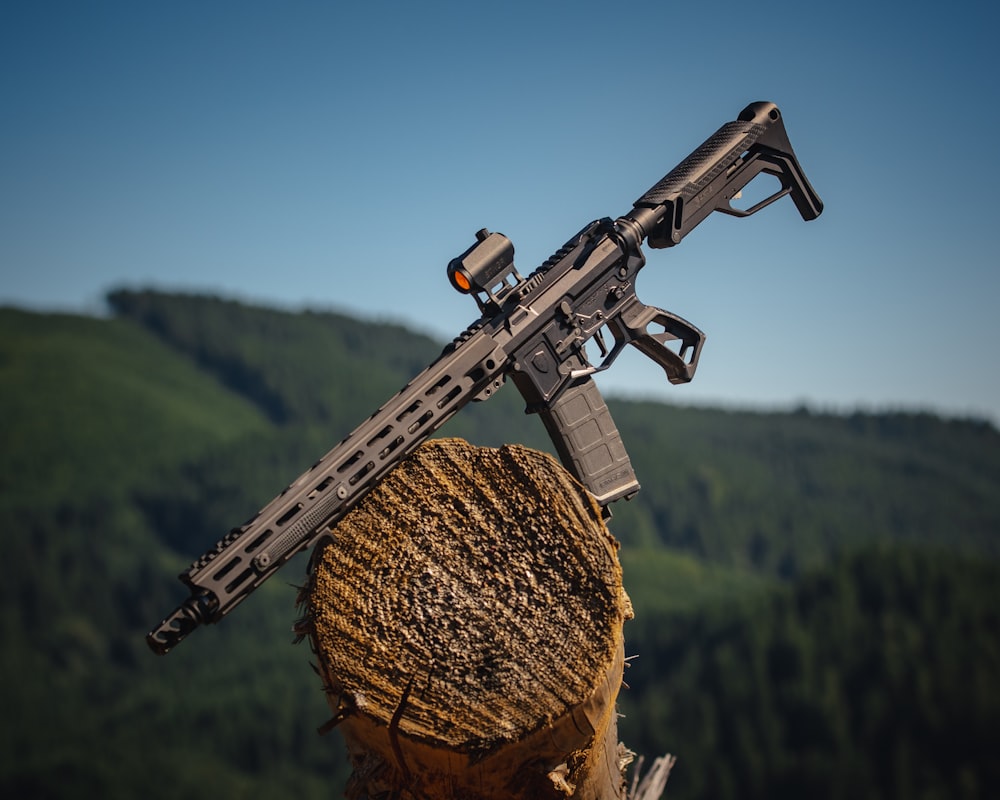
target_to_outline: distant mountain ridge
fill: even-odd
[[[1000,433],[984,421],[943,419],[924,413],[825,415],[806,412],[772,413],[726,411],[611,399],[612,410],[645,489],[632,504],[617,504],[615,531],[626,541],[656,541],[716,561],[792,577],[803,566],[821,563],[841,547],[892,538],[921,542],[947,541],[952,548],[1000,554],[1000,501],[994,488],[1000,484]],[[361,322],[339,314],[277,312],[210,297],[121,291],[110,294],[111,307],[143,326],[253,402],[276,423],[330,424],[345,435],[439,354],[442,345],[395,325]],[[495,401],[466,408],[446,430],[484,445],[513,441],[552,450],[538,421],[523,416],[520,396],[509,386]],[[762,526],[758,519],[766,512],[771,518]]]
[[[339,314],[281,312],[208,296],[119,291],[111,294],[112,319],[0,309],[0,517],[7,569],[0,583],[0,698],[9,722],[0,728],[0,792],[24,797],[320,797],[337,792],[344,778],[340,744],[312,733],[328,714],[306,650],[287,647],[302,564],[294,561],[222,624],[199,632],[164,660],[152,657],[141,637],[185,593],[175,574],[279,491],[441,352],[441,344],[398,326],[364,322]],[[1000,692],[989,677],[1000,672],[1000,491],[1000,435],[990,424],[919,414],[755,413],[611,399],[610,404],[644,488],[633,502],[617,504],[612,522],[638,618],[626,628],[627,647],[639,656],[625,678],[623,740],[649,757],[668,749],[681,757],[668,790],[676,798],[891,797],[987,797],[1000,778],[982,739],[1000,712]],[[487,446],[513,442],[550,450],[544,430],[509,386],[488,402],[466,407],[442,432]]]

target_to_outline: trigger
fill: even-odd
[[[596,342],[602,358],[606,358],[609,352],[605,342],[602,329],[598,329],[593,337]]]

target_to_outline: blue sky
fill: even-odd
[[[637,287],[641,300],[685,316],[709,335],[693,384],[670,388],[657,367],[636,354],[625,357],[600,381],[605,391],[738,406],[785,408],[804,402],[822,410],[924,409],[1000,419],[1000,371],[996,364],[1000,279],[995,244],[1000,130],[992,38],[997,16],[985,3],[926,4],[902,12],[855,0],[822,6],[777,0],[759,8],[744,3],[446,2],[58,2],[10,0],[0,10],[0,302],[36,309],[101,312],[104,292],[120,285],[206,291],[287,308],[329,308],[406,322],[445,341],[477,316],[473,301],[452,291],[443,270],[483,226],[512,238],[521,272],[529,272],[589,220],[628,212],[633,201],[750,100],[773,100],[782,109],[793,146],[827,209],[819,220],[803,224],[787,200],[743,221],[714,214],[671,251],[651,251]]]

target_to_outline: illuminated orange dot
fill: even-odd
[[[461,272],[457,271],[453,273],[453,279],[456,287],[465,292],[468,292],[472,289],[471,284],[467,276]]]

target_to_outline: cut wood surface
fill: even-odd
[[[341,521],[314,553],[300,631],[310,637],[334,717],[328,725],[342,731],[354,771],[346,796],[363,799],[393,792],[403,798],[624,798],[623,768],[631,756],[617,741],[615,703],[623,672],[622,624],[631,613],[613,540],[593,499],[551,456],[522,447],[476,448],[459,439],[429,441],[403,462]]]

